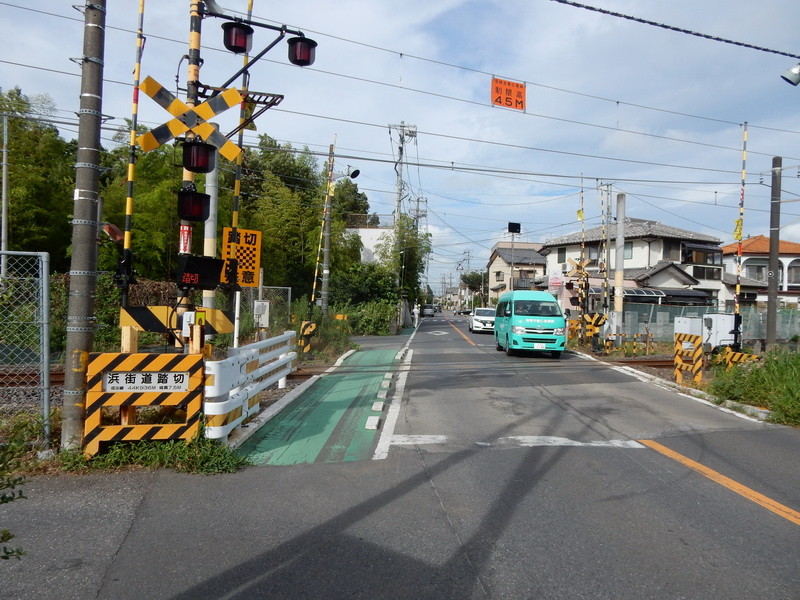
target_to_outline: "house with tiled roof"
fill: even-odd
[[[758,293],[757,302],[766,302],[767,298],[770,246],[770,237],[759,235],[742,240],[741,265],[741,276],[758,281],[761,288]],[[778,284],[779,300],[784,303],[797,304],[800,296],[800,243],[778,240]],[[723,264],[728,275],[735,279],[738,269],[739,242],[735,242],[722,247]]]
[[[545,274],[546,259],[538,251],[541,245],[527,242],[498,242],[493,246],[487,266],[489,279],[489,304],[495,304],[501,293],[511,290],[528,290],[535,289],[535,283],[537,278]]]
[[[736,282],[724,269],[719,238],[663,224],[653,220],[626,218],[624,226],[623,291],[626,301],[671,304],[716,306],[723,310],[732,308]],[[547,289],[561,298],[562,305],[577,304],[575,267],[583,257],[590,283],[590,310],[604,310],[599,306],[600,292],[605,282],[614,283],[616,264],[616,237],[617,227],[615,222],[609,228],[607,237],[605,228],[600,226],[549,240],[543,244],[540,251],[546,258]],[[760,283],[743,277],[740,281],[740,303],[755,302]]]

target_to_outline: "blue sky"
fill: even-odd
[[[600,184],[611,184],[612,193],[628,193],[627,214],[732,240],[741,187],[743,122],[748,121],[744,235],[768,235],[771,156],[784,156],[782,239],[800,242],[800,184],[800,91],[778,77],[798,59],[705,39],[546,0],[454,0],[393,2],[374,0],[268,2],[255,0],[253,18],[262,22],[299,29],[319,43],[315,65],[302,69],[288,64],[284,42],[252,68],[251,89],[284,94],[285,100],[258,120],[259,132],[324,154],[336,138],[337,170],[350,164],[363,172],[356,183],[369,196],[373,211],[387,215],[394,211],[397,134],[388,126],[401,123],[417,126],[417,137],[405,150],[411,164],[403,171],[411,204],[419,198],[428,215],[422,222],[435,237],[428,281],[437,293],[443,282],[458,281],[457,267],[483,268],[493,243],[507,238],[507,222],[522,223],[521,241],[541,242],[576,230],[582,176],[587,227],[600,223]],[[27,95],[48,94],[56,104],[59,118],[74,121],[78,103],[80,67],[68,59],[82,54],[82,15],[65,2],[24,3],[17,1],[0,2],[5,47],[0,58],[0,85],[5,89],[18,84]],[[676,0],[644,3],[631,0],[585,0],[584,4],[755,46],[800,54],[795,29],[800,17],[797,0],[766,0],[757,4],[722,0]],[[141,71],[174,90],[176,73],[185,85],[189,1],[145,1],[145,49]],[[117,126],[130,116],[138,1],[109,1],[105,68],[104,111]],[[220,21],[204,19],[201,80],[212,85],[222,83],[241,66],[241,59],[221,49]],[[527,112],[491,106],[490,85],[492,75],[527,83]],[[151,127],[163,122],[168,114],[142,96],[139,121]],[[257,29],[253,53],[272,41],[272,32]],[[246,11],[246,0],[218,0],[231,13]],[[65,138],[75,138],[75,126],[62,126]],[[235,115],[219,117],[224,132]]]

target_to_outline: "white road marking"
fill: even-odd
[[[498,439],[498,443],[507,443],[516,444],[523,447],[548,446],[597,447],[634,448],[643,448],[646,447],[634,440],[621,440],[617,439],[585,442],[581,442],[567,438],[554,436],[510,436]]]
[[[400,410],[400,405],[413,354],[413,350],[409,349],[404,358],[399,370],[397,381],[390,403],[381,433],[373,455],[373,460],[379,460],[387,458]],[[411,336],[406,344],[408,346],[416,333],[416,330]]]
[[[391,445],[415,445],[438,444],[443,444],[447,442],[447,436],[441,435],[393,435],[391,438]]]

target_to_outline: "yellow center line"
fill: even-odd
[[[478,346],[470,339],[449,320],[445,321],[460,335],[469,343],[474,346]]]
[[[773,500],[723,475],[652,440],[636,440],[640,443],[696,471],[715,482],[752,501],[795,524],[800,526],[800,513]]]

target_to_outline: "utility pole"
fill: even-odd
[[[8,169],[9,165],[8,158],[8,114],[3,114],[3,137],[2,160],[2,204],[0,218],[2,220],[0,232],[0,251],[5,252],[8,250]],[[4,280],[7,275],[7,257],[4,253],[0,267],[0,276]]]
[[[617,196],[617,218],[615,244],[615,258],[614,311],[620,314],[623,310],[624,263],[625,229],[625,221],[626,195],[620,192]]]
[[[776,342],[777,334],[777,313],[779,277],[780,271],[779,253],[780,215],[782,168],[782,157],[773,157],[772,166],[770,214],[770,231],[768,277],[767,325],[766,336],[766,350],[772,349]]]
[[[88,354],[92,349],[94,326],[94,307],[97,271],[97,213],[100,166],[100,129],[102,117],[102,95],[106,10],[106,0],[86,0],[84,11],[85,18],[83,52],[81,59],[82,70],[72,232],[72,252],[70,273],[68,312],[66,322],[66,358],[61,446],[63,450],[80,449],[83,435],[85,398],[85,379]]]
[[[401,247],[403,243],[400,238],[400,219],[402,208],[403,189],[404,187],[402,173],[404,154],[404,148],[407,138],[412,139],[416,137],[416,126],[408,126],[403,122],[399,125],[390,125],[390,129],[397,129],[399,136],[398,158],[395,164],[396,178],[396,204],[394,217],[395,239],[395,249],[399,261],[404,261],[406,256],[402,254],[405,249]],[[398,307],[398,323],[401,328],[406,320],[406,301],[402,296],[402,290],[400,291],[401,297]],[[402,279],[402,262],[396,274],[396,285],[399,290],[403,284]]]

